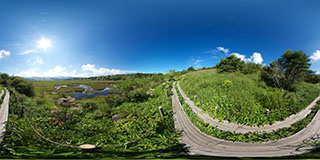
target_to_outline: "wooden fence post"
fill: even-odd
[[[162,118],[164,115],[162,107],[159,107],[159,111]]]

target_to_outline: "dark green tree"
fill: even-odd
[[[306,72],[305,71],[304,81],[311,83],[315,83],[315,84],[320,82],[320,75],[315,73],[315,72],[310,70]]]
[[[216,64],[216,68],[218,68],[218,71],[221,72],[232,72],[241,71],[243,68],[245,64],[246,63],[239,58],[234,55],[231,55],[227,57],[223,59],[222,58],[220,62]]]
[[[275,86],[289,90],[293,90],[295,85],[304,79],[304,76],[310,71],[309,68],[311,64],[309,62],[310,60],[306,54],[302,51],[294,51],[288,50],[277,60],[271,63],[270,62],[270,67],[266,67],[264,68],[265,72],[264,73],[263,78],[268,79],[272,79],[274,83]]]
[[[263,65],[259,64],[248,62],[248,64],[247,62],[243,68],[242,73],[247,74],[256,73],[262,70],[262,66]]]
[[[189,71],[195,71],[195,69],[191,66],[186,70]]]

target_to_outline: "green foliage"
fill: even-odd
[[[315,73],[314,71],[309,70],[305,72],[304,81],[306,82],[313,83],[315,84],[320,82],[320,75]]]
[[[243,61],[239,58],[234,55],[231,55],[227,57],[223,59],[222,58],[220,62],[216,64],[216,68],[217,67],[219,72],[232,72],[241,71],[245,65],[245,62]]]
[[[232,87],[233,84],[232,81],[228,80],[225,80],[222,85],[222,87]]]
[[[292,135],[298,132],[307,126],[311,121],[320,108],[320,105],[318,104],[313,108],[311,113],[305,118],[293,124],[291,127],[279,129],[273,132],[265,133],[267,132],[251,132],[243,134],[227,131],[220,130],[220,129],[205,122],[193,112],[191,108],[185,103],[183,98],[179,92],[178,93],[179,100],[181,103],[183,108],[191,122],[204,133],[221,139],[224,139],[236,142],[238,141],[243,142],[249,142],[258,143],[281,139]]]
[[[303,51],[294,51],[288,50],[277,60],[270,63],[270,67],[265,67],[264,70],[262,77],[269,84],[273,84],[274,86],[288,90],[295,90],[298,83],[302,81],[304,76],[309,72],[309,68],[311,64],[309,63],[310,59],[307,56]],[[273,83],[270,83],[272,79]]]
[[[28,81],[18,77],[12,76],[7,75],[9,74],[0,74],[0,84],[4,86],[5,87],[9,88],[13,88],[19,92],[20,93],[30,97],[33,96],[34,96],[34,89],[31,82]]]
[[[124,156],[128,156],[134,158],[173,157],[178,155],[174,151],[181,151],[182,147],[179,142],[180,133],[175,130],[170,96],[166,97],[163,87],[163,77],[157,77],[152,76],[148,77],[140,78],[134,81],[128,80],[117,83],[115,95],[99,96],[92,99],[77,100],[70,107],[65,107],[58,105],[56,99],[47,99],[38,97],[34,98],[21,97],[18,92],[13,91],[10,100],[10,115],[6,133],[0,153],[0,158],[95,158]],[[148,134],[136,142],[117,147],[100,148],[95,152],[88,152],[78,149],[59,146],[44,140],[39,137],[33,132],[26,119],[27,117],[39,132],[46,137],[57,142],[65,144],[81,145],[87,143],[94,144],[100,147],[123,143],[130,141],[139,137],[156,121]],[[154,95],[142,98],[136,95],[150,90],[151,87]],[[159,118],[158,108],[160,105],[163,109],[165,116]],[[25,106],[26,113],[20,118],[21,106]],[[116,121],[111,120],[114,115],[121,115],[121,119]],[[158,151],[163,149],[163,153]],[[63,112],[65,108],[67,112]]]
[[[181,87],[188,97],[199,107],[213,118],[250,126],[255,125],[261,126],[283,120],[287,117],[298,112],[303,109],[308,105],[319,95],[320,91],[319,87],[317,85],[303,82],[298,85],[296,91],[288,91],[268,86],[265,82],[260,80],[260,73],[255,74],[227,73],[219,73],[215,70],[207,70],[207,71],[187,73],[180,82]],[[232,82],[232,87],[224,87],[223,85],[227,80]],[[266,112],[268,108],[270,111],[270,115],[268,119]]]
[[[262,68],[261,64],[258,64],[249,62],[245,64],[244,67],[241,72],[245,74],[251,74],[260,72],[262,69]]]
[[[81,78],[81,80],[102,80],[107,81],[105,80],[114,81],[119,81],[132,80],[137,79],[151,77],[156,76],[160,76],[164,75],[160,73],[158,74],[141,73],[135,73],[131,74],[121,74],[113,75],[103,76],[95,77],[85,78]]]
[[[167,72],[164,76],[166,80],[174,80],[176,76],[180,75],[180,73],[174,69],[172,69],[168,71]]]
[[[195,71],[195,69],[191,66],[186,70],[189,71]]]

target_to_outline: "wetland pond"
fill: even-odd
[[[102,90],[96,90],[90,86],[89,85],[79,84],[73,84],[71,85],[61,85],[55,86],[55,90],[59,90],[61,88],[71,87],[74,88],[81,88],[85,89],[81,92],[73,92],[71,96],[75,98],[76,100],[84,98],[93,98],[100,95],[108,95],[113,94],[108,92],[111,89],[108,87],[106,87]],[[114,86],[116,85],[111,85]]]

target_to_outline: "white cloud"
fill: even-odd
[[[82,65],[82,70],[84,71],[88,71],[92,72],[93,76],[109,75],[122,74],[124,74],[132,72],[132,71],[121,70],[117,69],[113,69],[101,68],[97,69],[96,70],[95,65],[91,64],[85,64],[87,65]]]
[[[258,64],[262,64],[263,60],[261,53],[255,52],[249,57],[251,58],[246,58],[246,56],[239,53],[233,53],[230,55],[234,55],[242,60],[246,62],[252,62]]]
[[[246,56],[239,53],[233,53],[230,55],[234,55],[244,61],[247,62],[247,59],[245,58]]]
[[[85,64],[87,65],[82,65],[82,70],[85,71],[93,71],[91,72],[95,71],[95,66],[91,64]]]
[[[0,50],[0,59],[4,58],[5,56],[9,56],[11,54],[10,51],[2,50]]]
[[[195,61],[194,59],[193,65],[194,63],[194,67],[199,68],[203,66],[199,63],[203,62],[204,61],[200,59],[196,59]]]
[[[29,50],[27,50],[23,52],[17,53],[21,55],[26,55],[32,53],[36,53],[37,51],[33,49]]]
[[[310,59],[316,61],[320,59],[320,50],[315,50],[317,51],[313,52],[313,55],[309,57]]]
[[[66,67],[61,67],[63,66],[58,65],[51,69],[45,72],[40,72],[40,69],[38,68],[22,71],[19,73],[14,75],[24,77],[87,77],[94,76],[109,75],[122,74],[131,73],[134,71],[129,71],[116,69],[112,69],[102,68],[96,69],[94,64],[85,64],[87,65],[82,65],[82,71],[84,71],[79,73],[75,70],[69,71],[67,71]]]
[[[62,67],[58,65],[59,66],[55,66],[53,69],[49,69],[48,71],[41,73],[38,71],[41,69],[37,68],[25,71],[19,72],[21,73],[16,74],[16,76],[25,77],[51,77],[68,76],[72,76],[72,75],[65,71],[65,67]]]
[[[204,53],[214,54],[214,55],[218,53],[218,50],[214,49],[210,49],[212,50],[205,51]]]
[[[261,53],[255,52],[254,52],[252,56],[249,58],[254,62],[252,63],[262,64],[263,60]]]
[[[217,47],[215,48],[217,49],[213,49],[205,51],[204,53],[207,53],[217,55],[215,54],[220,53],[223,52],[226,56],[228,52],[229,54],[230,50],[229,49],[219,46]]]
[[[15,76],[24,77],[40,77],[41,76],[39,72],[37,72],[41,69],[37,68],[33,68],[35,69],[31,69],[26,71],[21,71],[20,73],[16,74],[15,75]]]
[[[200,63],[204,61],[200,59],[196,59],[196,61],[195,59],[193,64],[195,64],[195,65]]]
[[[230,50],[229,49],[219,46],[218,45],[217,50],[224,52],[226,55]]]
[[[43,64],[43,59],[40,57],[36,57],[34,61],[34,64]]]

